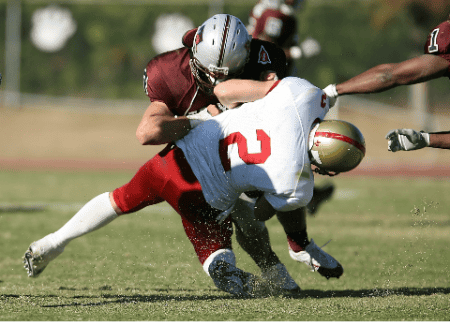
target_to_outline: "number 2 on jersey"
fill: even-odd
[[[225,171],[231,170],[231,162],[228,156],[228,146],[237,143],[239,157],[247,164],[261,164],[265,162],[271,154],[271,142],[270,138],[264,130],[260,129],[256,130],[256,139],[261,142],[261,153],[248,153],[248,145],[247,140],[240,132],[236,132],[231,134],[219,142],[219,152],[222,164]]]

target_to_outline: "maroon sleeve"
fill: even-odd
[[[445,21],[432,30],[429,34],[426,42],[424,48],[424,54],[433,54],[441,57],[445,59],[450,63],[450,25],[450,21]],[[449,68],[446,74],[446,76],[450,77],[450,65],[449,63]]]
[[[171,106],[172,104],[170,97],[171,97],[171,93],[165,80],[165,78],[161,69],[161,65],[159,64],[160,56],[155,56],[147,65],[144,71],[144,90],[146,94],[153,103],[155,101],[164,102],[167,106]]]

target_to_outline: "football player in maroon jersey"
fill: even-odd
[[[303,0],[261,0],[256,4],[251,13],[249,19],[249,24],[247,28],[252,37],[272,42],[283,48],[286,55],[288,67],[288,74],[293,76],[294,70],[294,59],[301,58],[302,52],[298,44],[299,38],[297,31],[297,20],[295,14],[296,11]]]
[[[324,90],[331,99],[335,99],[339,96],[353,94],[373,93],[382,92],[398,86],[414,84],[423,82],[442,77],[450,77],[450,14],[448,19],[432,29],[428,35],[424,48],[424,54],[399,63],[391,63],[378,65],[340,84],[330,84]],[[450,135],[448,132],[432,133],[423,133],[409,129],[397,129],[389,132],[386,136],[388,140],[388,149],[393,152],[401,150],[407,151],[423,148],[428,146],[438,148],[443,148],[448,149],[450,146]]]

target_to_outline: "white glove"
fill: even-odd
[[[323,91],[327,96],[329,98],[329,102],[330,108],[334,106],[337,100],[337,98],[339,94],[337,93],[336,84],[331,84],[324,88]]]
[[[198,125],[203,122],[212,118],[211,114],[208,111],[206,107],[198,111],[192,112],[190,113],[186,116],[189,120],[190,121],[191,129],[195,128]]]
[[[421,132],[416,131],[412,129],[396,129],[391,131],[387,133],[386,138],[388,141],[388,151],[396,152],[401,150],[406,151],[421,149],[430,145],[429,133]]]

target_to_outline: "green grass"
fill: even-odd
[[[61,172],[0,172],[0,240],[1,250],[0,273],[0,320],[448,320],[450,313],[450,219],[449,180],[392,178],[347,177],[343,175],[335,179],[337,190],[334,199],[322,207],[317,216],[308,218],[309,235],[320,245],[332,239],[325,249],[342,263],[346,273],[339,279],[327,280],[290,259],[283,230],[275,218],[268,221],[273,247],[304,292],[298,296],[237,299],[217,289],[203,271],[183,230],[179,216],[165,204],[150,207],[134,214],[121,217],[106,227],[71,242],[61,256],[49,265],[38,279],[29,279],[20,259],[30,243],[59,228],[87,201],[128,181],[133,173]],[[254,273],[259,270],[234,242],[239,267]]]

